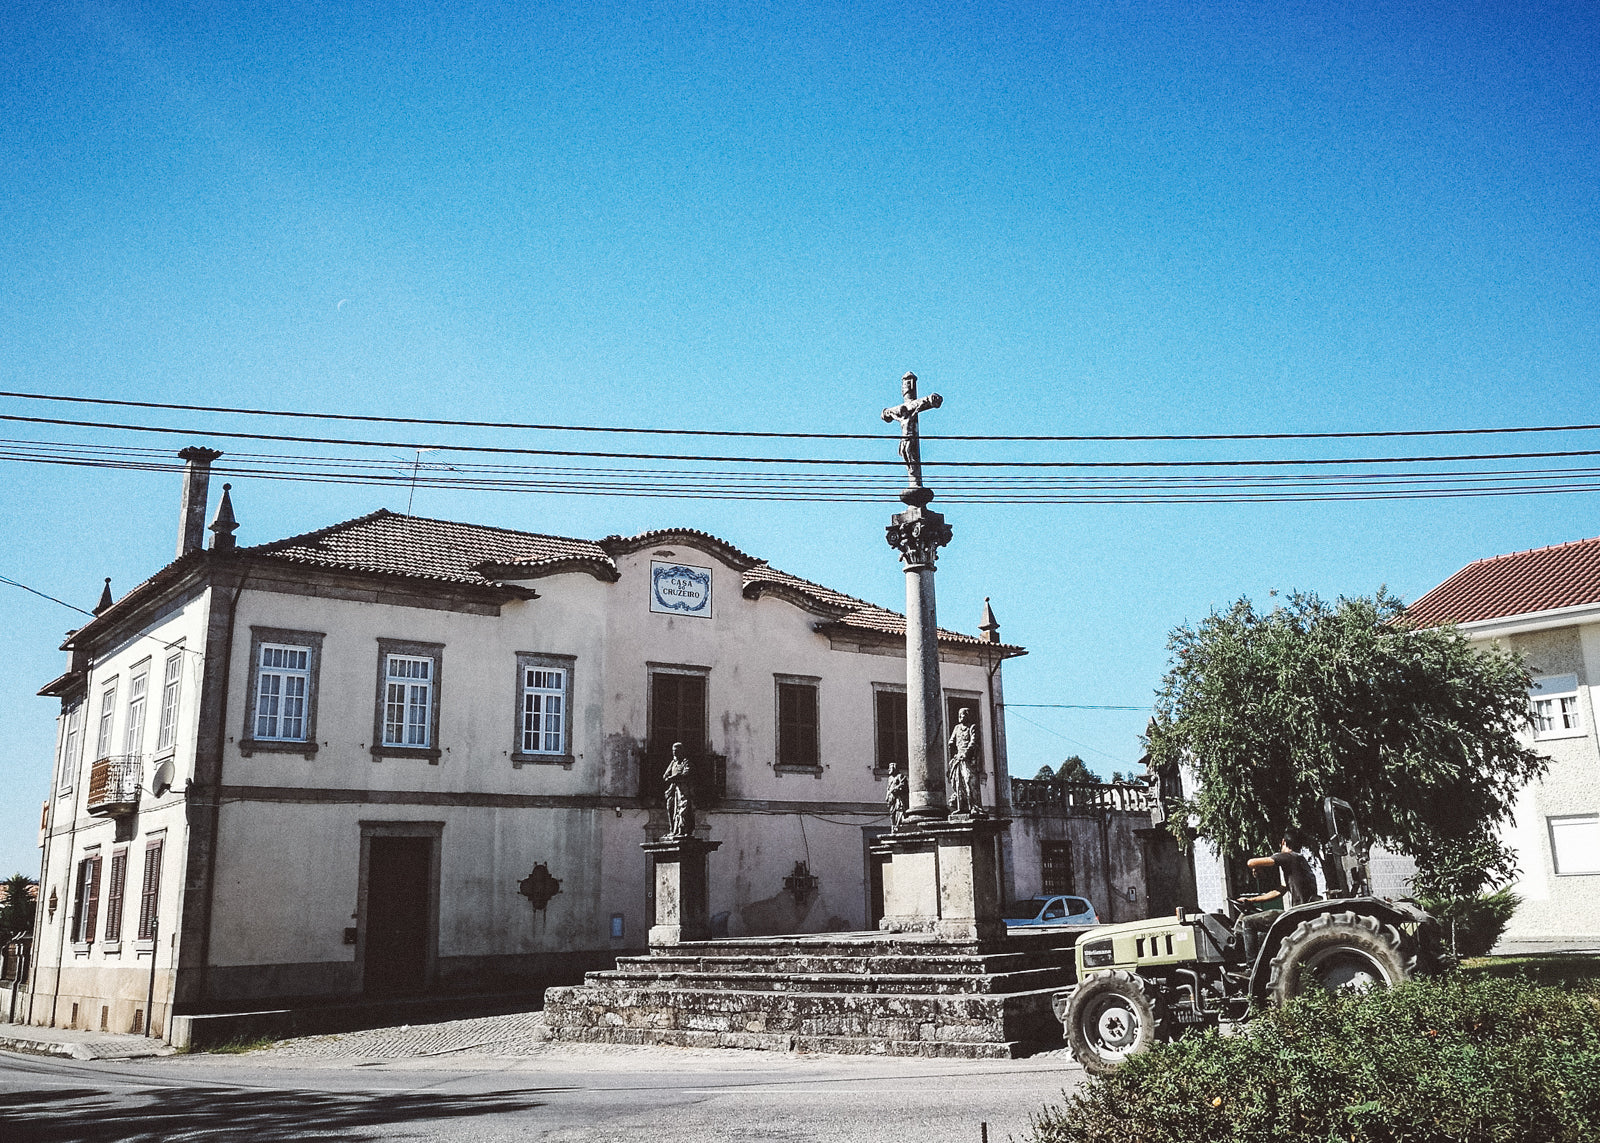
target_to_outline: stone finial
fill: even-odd
[[[985,640],[990,643],[999,643],[999,624],[992,610],[989,597],[985,597],[982,620],[979,626]]]
[[[211,549],[215,551],[225,551],[232,550],[237,546],[233,533],[237,530],[238,524],[231,503],[231,484],[225,483],[217,511],[209,529],[213,534]]]
[[[114,601],[110,587],[111,581],[110,577],[106,577],[100,600],[93,609],[93,613],[98,616],[113,606]]]

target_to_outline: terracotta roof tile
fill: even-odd
[[[494,572],[513,574],[517,568],[564,567],[569,563],[609,568],[614,576],[616,566],[608,551],[633,551],[667,538],[708,542],[748,566],[741,572],[748,595],[768,586],[804,597],[834,623],[867,631],[904,636],[906,620],[900,614],[790,574],[743,553],[714,536],[691,529],[659,530],[629,538],[609,537],[599,542],[397,514],[381,509],[374,513],[279,541],[244,549],[240,553],[335,569],[483,586],[497,582]],[[939,629],[940,641],[968,645],[986,644],[980,637]],[[1022,648],[1001,644],[1008,654],[1022,654]]]
[[[1513,616],[1600,602],[1600,538],[1594,538],[1478,560],[1470,564],[1418,599],[1406,611],[1407,620],[1420,624],[1463,623]]]
[[[264,555],[297,563],[482,586],[495,581],[476,570],[479,565],[535,564],[560,559],[584,559],[611,562],[605,551],[593,542],[472,524],[404,516],[381,509],[369,515],[287,539],[242,550],[246,555]]]

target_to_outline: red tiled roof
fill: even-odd
[[[767,588],[823,613],[833,624],[903,637],[906,623],[900,614],[776,569],[707,533],[686,529],[653,531],[629,538],[611,536],[600,542],[517,531],[481,525],[407,516],[381,511],[279,541],[240,550],[240,555],[272,558],[321,567],[488,587],[504,579],[522,579],[520,572],[586,570],[614,581],[617,568],[610,552],[636,551],[660,541],[699,542],[741,565],[744,593],[753,598]],[[989,644],[977,637],[940,629],[940,641],[966,645]],[[1005,654],[1023,654],[1022,648],[1001,644]]]
[[[1449,622],[1462,623],[1513,616],[1600,602],[1600,538],[1594,538],[1478,560],[1468,565],[1406,608],[1407,620],[1426,627]]]

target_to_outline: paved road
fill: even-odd
[[[938,1061],[807,1056],[757,1052],[551,1045],[538,1053],[514,1057],[464,1053],[384,1059],[294,1050],[293,1041],[284,1048],[229,1056],[193,1055],[141,1061],[73,1061],[0,1053],[0,1139],[7,1143],[95,1143],[192,1140],[256,1143],[309,1139],[469,1140],[473,1143],[538,1140],[587,1143],[591,1141],[849,1143],[910,1139],[922,1143],[979,1143],[981,1121],[995,1143],[1026,1134],[1029,1113],[1082,1080],[1082,1072],[1059,1054],[1020,1061]]]

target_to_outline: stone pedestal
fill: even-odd
[[[929,932],[944,940],[986,942],[1003,940],[1007,932],[1001,914],[998,847],[1011,822],[1004,818],[927,820],[901,832],[882,835],[872,849],[875,856],[888,858],[883,867],[884,913],[879,929],[889,932]]]
[[[675,945],[687,941],[705,940],[709,935],[708,855],[720,847],[721,842],[690,837],[666,838],[641,844],[652,859],[655,898],[653,923],[648,935],[649,946]]]

